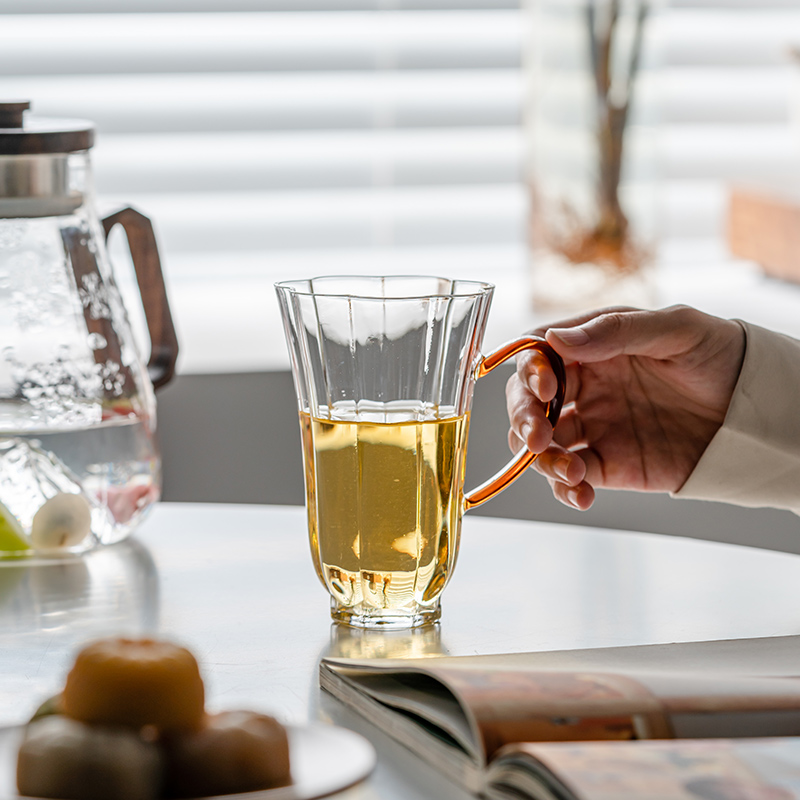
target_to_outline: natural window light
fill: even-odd
[[[527,197],[523,182],[525,61],[529,16],[514,0],[76,0],[1,0],[0,63],[3,96],[31,100],[35,115],[91,119],[98,125],[93,168],[101,211],[129,203],[153,219],[182,348],[180,372],[282,369],[289,367],[272,281],[324,273],[433,273],[491,280],[499,286],[486,341],[496,344],[531,324],[526,246]],[[659,304],[686,302],[726,316],[741,316],[800,335],[799,293],[792,286],[775,285],[748,266],[730,262],[724,243],[728,191],[738,181],[787,181],[800,163],[800,91],[788,50],[800,44],[799,2],[676,0],[653,15],[647,41],[659,56],[647,87],[659,109],[659,226],[662,250]],[[124,262],[124,245],[115,235],[111,252]]]

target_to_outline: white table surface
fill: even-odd
[[[346,793],[348,798],[467,798],[407,752],[320,692],[317,677],[318,659],[324,655],[383,656],[495,653],[800,634],[800,556],[673,537],[472,516],[465,518],[459,564],[444,595],[442,625],[410,635],[352,631],[330,625],[327,597],[312,568],[302,507],[160,504],[131,540],[70,562],[39,566],[22,564],[0,566],[0,725],[23,722],[41,699],[58,690],[78,644],[100,635],[153,632],[178,639],[193,649],[202,664],[211,708],[253,707],[273,713],[289,722],[332,721],[364,732],[378,748],[379,766],[371,779]]]

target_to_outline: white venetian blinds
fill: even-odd
[[[170,283],[177,294],[185,286],[328,271],[479,271],[499,283],[524,281],[525,192],[521,183],[524,13],[517,0],[0,0],[0,96],[32,99],[37,115],[86,117],[98,123],[95,172],[101,202],[130,202],[155,219]],[[650,37],[662,63],[652,86],[661,114],[662,231],[669,238],[719,239],[723,230],[727,186],[732,180],[786,177],[800,152],[800,131],[791,126],[792,69],[788,49],[800,43],[800,0],[674,0],[653,17]]]
[[[501,247],[520,241],[524,199],[518,185],[521,23],[514,0],[387,2],[376,0],[204,0],[77,0],[68,4],[52,0],[6,0],[0,4],[0,94],[32,98],[38,114],[88,117],[98,124],[95,169],[98,192],[102,199],[130,201],[155,218],[172,282],[224,274],[233,277],[305,268],[319,259],[364,262],[374,250]]]
[[[663,122],[661,134],[661,171],[666,179],[664,197],[665,231],[673,237],[718,237],[723,235],[728,186],[735,182],[794,181],[800,161],[800,127],[793,121],[800,109],[800,95],[794,87],[800,67],[793,64],[789,51],[800,44],[800,0],[673,0],[654,33],[663,47],[660,110]]]

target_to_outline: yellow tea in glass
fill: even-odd
[[[470,407],[474,381],[522,349],[535,347],[549,357],[560,377],[559,394],[547,410],[552,422],[556,421],[563,397],[563,366],[548,345],[535,337],[523,337],[484,358],[479,350],[492,293],[490,284],[418,277],[346,278],[331,277],[277,284],[292,362],[302,434],[310,543],[315,569],[330,595],[333,619],[358,627],[414,627],[435,621],[440,615],[440,596],[452,574],[458,552],[462,512],[498,493],[530,464],[534,456],[524,449],[502,472],[473,492],[464,494],[464,482]]]
[[[339,606],[346,609],[361,608],[366,615],[375,610],[385,619],[393,615],[404,621],[408,610],[416,609],[423,615],[437,610],[439,597],[455,563],[459,539],[468,418],[454,416],[417,420],[409,413],[388,413],[388,421],[364,419],[352,420],[336,418],[335,409],[331,418],[316,419],[301,411],[301,422],[307,456],[305,460],[307,504],[312,552],[318,574]],[[333,615],[348,620],[350,611],[338,614]]]

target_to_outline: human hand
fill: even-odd
[[[516,452],[525,443],[531,451],[540,454],[532,467],[548,478],[555,497],[567,506],[583,510],[591,507],[597,487],[673,493],[682,486],[723,421],[744,359],[745,332],[738,323],[713,317],[689,307],[677,306],[655,311],[621,308],[595,311],[537,331],[564,359],[567,376],[565,405],[554,432],[546,419],[543,404],[555,397],[556,378],[546,358],[531,350],[517,356],[517,370],[506,386],[510,447]]]

